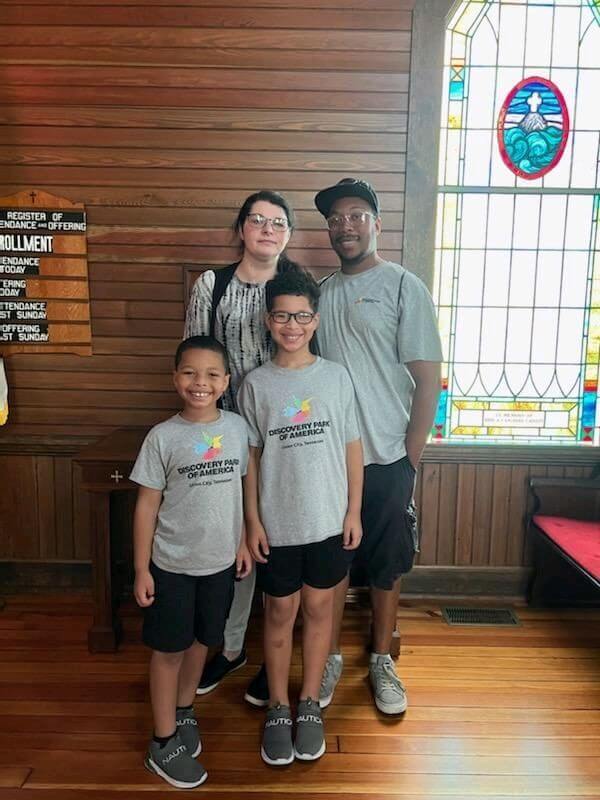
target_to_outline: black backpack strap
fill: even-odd
[[[318,283],[319,287],[322,287],[326,282],[327,281],[339,272],[339,268],[338,270],[335,270],[319,280]]]
[[[215,333],[216,312],[219,304],[224,295],[227,288],[232,279],[239,264],[239,261],[226,267],[214,271],[215,273],[215,281],[212,294],[209,334],[214,337]]]

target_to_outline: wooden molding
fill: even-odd
[[[509,465],[514,464],[576,466],[591,466],[600,463],[600,447],[575,446],[514,445],[478,444],[469,445],[444,443],[436,444],[430,443],[424,451],[423,462],[432,463],[443,463]]]
[[[556,446],[475,444],[471,445],[441,443],[427,445],[422,458],[423,463],[433,463],[513,465],[523,464],[573,466],[584,467],[600,464],[600,447]],[[97,437],[77,435],[71,436],[21,436],[8,434],[0,437],[0,455],[59,455],[64,456],[76,453],[88,445],[107,435],[103,434]]]
[[[49,456],[53,455],[62,456],[73,455],[102,436],[94,437],[77,435],[69,436],[23,436],[7,434],[0,437],[0,455],[42,455]]]
[[[17,591],[74,589],[91,587],[91,563],[87,561],[69,561],[53,560],[45,561],[33,560],[29,561],[25,560],[14,561],[6,560],[0,560],[0,583],[5,593]]]
[[[417,566],[403,578],[401,598],[405,600],[426,598],[471,599],[483,597],[487,600],[500,599],[524,599],[532,572],[531,568],[515,567],[486,567]],[[6,591],[71,589],[76,588],[91,588],[91,562],[54,560],[48,561],[12,561],[2,560],[0,564],[0,582]],[[352,587],[349,591],[349,602],[361,601],[367,590],[362,587]]]
[[[410,573],[403,577],[400,600],[409,600],[434,598],[438,601],[445,599],[453,601],[468,599],[472,601],[478,598],[483,598],[487,601],[500,600],[523,601],[526,595],[528,586],[532,576],[532,569],[521,567],[479,567],[457,566],[415,566]],[[367,587],[350,587],[348,595],[348,602],[362,602],[368,593]]]

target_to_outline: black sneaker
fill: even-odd
[[[266,669],[264,662],[255,676],[250,683],[244,697],[247,702],[256,707],[264,707],[268,706],[269,700],[269,690]]]
[[[230,673],[244,666],[247,661],[246,651],[243,649],[238,657],[231,661],[225,657],[221,652],[215,654],[205,666],[196,692],[197,695],[202,695],[208,693],[217,687],[221,680]]]

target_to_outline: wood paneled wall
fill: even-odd
[[[93,356],[17,355],[7,360],[11,423],[0,431],[0,559],[66,562],[90,559],[87,506],[72,457],[78,446],[122,425],[153,425],[178,406],[170,381],[172,354],[182,333],[187,276],[207,265],[225,265],[238,255],[230,227],[242,199],[259,188],[282,190],[296,210],[298,225],[291,242],[290,255],[320,273],[336,265],[322,221],[313,206],[314,192],[346,175],[359,174],[373,183],[380,195],[383,212],[382,255],[401,260],[412,0],[225,0],[55,0],[3,0],[0,39],[0,196],[33,186],[87,204]],[[503,465],[437,462],[435,448],[421,472],[422,565],[520,566],[527,563],[523,524],[526,476],[547,474],[539,460]]]
[[[530,554],[526,538],[527,480],[534,476],[584,477],[590,475],[590,467],[546,466],[538,464],[463,464],[435,462],[435,447],[421,466],[416,491],[416,499],[420,515],[421,550],[416,563],[422,566],[462,567],[521,567],[530,565]],[[0,472],[3,476],[3,490],[0,494],[0,522],[3,534],[0,538],[0,559],[54,561],[84,561],[90,559],[89,508],[87,494],[79,489],[79,469],[68,452],[49,455],[33,452],[25,455],[0,455]],[[121,496],[125,506],[118,510],[124,523],[131,512],[133,497]],[[564,512],[566,503],[563,497],[560,502]]]
[[[230,227],[243,198],[262,187],[283,191],[297,211],[298,223],[289,252],[304,265],[321,269],[336,266],[323,223],[313,205],[314,192],[348,174],[362,174],[380,190],[386,225],[380,244],[385,255],[399,259],[401,246],[412,0],[370,0],[368,4],[334,0],[232,0],[222,3],[200,0],[101,2],[61,0],[49,6],[33,0],[4,0],[0,44],[0,194],[32,185],[86,204],[89,222],[89,260],[94,357],[87,359],[68,356],[14,356],[8,362],[11,393],[10,433],[17,434],[78,434],[94,436],[117,426],[153,424],[177,405],[170,381],[171,355],[181,335],[184,309],[183,264],[224,265],[238,255]]]

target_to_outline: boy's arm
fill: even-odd
[[[362,444],[360,438],[346,444],[346,460],[348,484],[348,507],[344,522],[343,535],[343,543],[344,549],[352,550],[357,548],[360,543],[362,536],[361,513],[363,482],[364,476]]]
[[[236,579],[240,580],[248,576],[252,569],[252,558],[248,548],[246,530],[245,524],[243,522],[242,527],[240,543],[236,555]]]
[[[258,479],[260,466],[261,448],[250,446],[247,473],[243,481],[244,489],[244,512],[246,527],[248,547],[253,558],[260,563],[266,563],[269,550],[267,536],[259,516],[258,501]]]
[[[133,534],[134,544],[134,565],[135,571],[134,594],[137,604],[143,607],[151,605],[154,600],[154,581],[150,573],[149,568],[158,512],[162,498],[162,491],[143,486],[139,486],[134,516]]]

